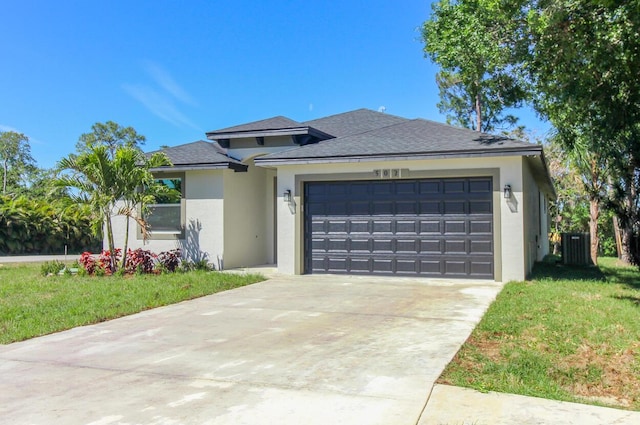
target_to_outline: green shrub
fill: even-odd
[[[61,271],[65,269],[65,265],[62,262],[55,260],[49,261],[44,262],[41,266],[41,274],[44,276],[53,275],[57,275]]]

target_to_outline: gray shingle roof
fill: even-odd
[[[337,137],[341,137],[361,133],[404,122],[409,121],[408,119],[373,111],[368,109],[359,109],[353,111],[334,115],[305,122],[303,124],[317,129]]]
[[[233,133],[266,130],[297,128],[302,126],[302,124],[283,116],[278,116],[244,124],[207,132],[207,135],[226,133]]]
[[[479,154],[495,154],[502,152],[541,151],[540,146],[503,137],[480,133],[470,130],[421,119],[408,120],[400,119],[394,124],[379,128],[329,140],[257,158],[256,162],[266,163],[271,162],[283,163],[316,161],[355,157],[373,157],[426,156],[438,155],[443,156]]]
[[[159,152],[163,152],[168,156],[174,167],[186,166],[208,168],[247,168],[241,162],[226,155],[226,151],[217,144],[201,140],[148,153],[148,155]]]

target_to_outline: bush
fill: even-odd
[[[96,261],[92,254],[89,252],[83,252],[80,257],[78,261],[85,273],[89,275],[94,275],[97,266]]]
[[[42,264],[41,269],[41,274],[44,276],[52,275],[56,275],[65,268],[65,266],[62,262],[55,260],[51,261],[47,261]]]
[[[117,265],[121,258],[122,249],[116,248],[114,251],[113,262],[112,257],[110,250],[103,250],[98,258],[98,262],[101,268],[104,272],[104,274],[108,275],[112,275],[115,271],[112,265]]]
[[[158,254],[158,260],[162,268],[163,269],[170,272],[175,272],[180,264],[181,252],[179,249],[173,249],[175,250],[165,251]]]
[[[157,255],[148,250],[139,248],[133,251],[129,249],[127,255],[125,270],[126,273],[151,273],[154,271]]]

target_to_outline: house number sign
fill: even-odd
[[[375,169],[373,171],[376,178],[384,179],[388,179],[399,178],[402,176],[402,170],[400,169]]]

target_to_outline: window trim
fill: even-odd
[[[170,230],[149,230],[149,232],[147,240],[179,240],[184,239],[185,235],[186,219],[186,200],[185,196],[186,192],[186,177],[184,172],[177,172],[169,173],[162,172],[158,173],[154,173],[154,179],[158,180],[163,179],[181,179],[181,190],[180,211],[180,229]],[[142,228],[138,223],[137,230],[137,240],[143,240]],[[171,204],[150,204],[149,207],[156,205],[173,205]]]

